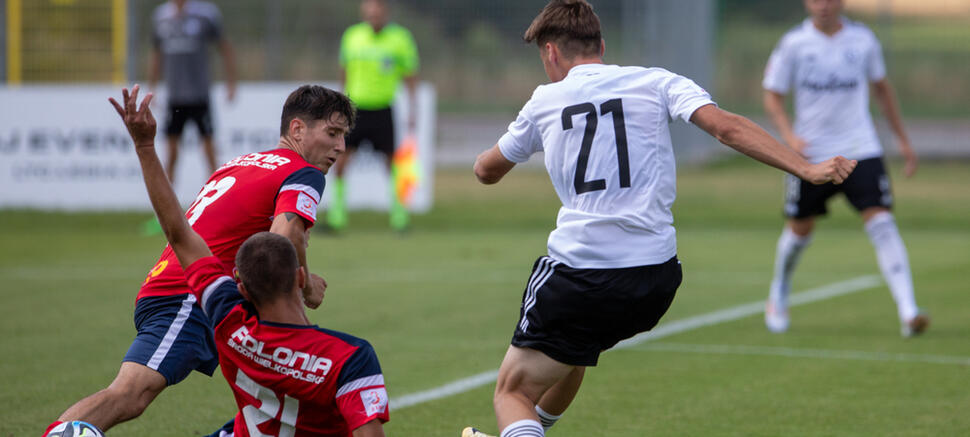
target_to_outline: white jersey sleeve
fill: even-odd
[[[876,37],[872,34],[872,39],[866,59],[866,73],[870,82],[875,82],[883,80],[887,75],[885,62],[882,51],[881,45]]]
[[[522,163],[527,161],[534,154],[542,150],[542,141],[537,127],[530,113],[530,105],[528,102],[520,112],[516,120],[510,124],[507,132],[499,139],[498,144],[500,150],[503,156],[510,161],[517,163]]]
[[[762,85],[764,89],[782,94],[786,94],[790,91],[793,80],[795,68],[795,54],[787,37],[781,40],[774,49],[771,54],[765,69]]]
[[[664,96],[667,106],[670,119],[675,119],[679,118],[690,124],[690,119],[694,112],[701,107],[714,103],[709,93],[690,79],[679,75],[672,74],[664,89]]]

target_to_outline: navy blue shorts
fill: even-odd
[[[159,372],[165,377],[168,385],[174,385],[186,378],[193,369],[211,376],[218,365],[218,356],[208,319],[201,308],[197,305],[195,296],[190,293],[172,296],[147,297],[139,298],[135,306],[134,319],[137,334],[123,361],[141,364]]]

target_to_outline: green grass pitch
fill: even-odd
[[[554,436],[826,436],[925,436],[970,435],[970,363],[967,282],[970,260],[970,167],[965,163],[925,163],[916,179],[902,179],[897,165],[892,167],[899,225],[909,251],[919,302],[934,318],[929,332],[919,339],[900,339],[894,305],[885,285],[793,308],[791,331],[783,336],[766,333],[760,314],[700,328],[604,354],[599,367],[590,370],[576,402],[550,434]],[[349,231],[338,238],[314,233],[309,251],[311,269],[323,275],[330,284],[323,308],[309,313],[314,323],[367,338],[379,353],[392,399],[497,368],[515,325],[520,297],[534,259],[545,252],[545,238],[554,225],[558,202],[543,172],[517,168],[498,186],[479,186],[469,171],[446,170],[438,173],[435,211],[415,218],[413,231],[402,238],[388,231],[384,214],[354,213]],[[134,334],[132,311],[136,290],[163,247],[162,237],[140,237],[136,230],[147,214],[64,214],[2,210],[0,226],[0,436],[37,435],[72,402],[109,384]],[[716,165],[681,169],[675,216],[685,280],[662,324],[764,299],[781,223],[782,178],[780,172],[735,158]],[[142,417],[110,430],[112,435],[187,436],[212,432],[236,411],[228,388],[219,373],[213,379],[197,374],[163,393]],[[836,199],[830,217],[823,219],[794,279],[796,292],[879,272],[862,224],[841,199]],[[491,384],[461,394],[393,411],[388,436],[456,436],[466,424],[496,432],[491,406]]]

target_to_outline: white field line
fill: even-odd
[[[739,319],[764,312],[765,301],[757,301],[697,316],[687,318],[660,325],[653,330],[636,335],[619,343],[615,348],[625,348],[634,346],[641,343],[696,329]],[[882,283],[881,277],[875,275],[867,275],[831,284],[791,295],[789,299],[789,307],[810,303],[860,291],[866,289],[874,287]]]
[[[655,329],[620,342],[614,349],[627,348],[649,341],[692,330],[736,320],[764,312],[764,301],[757,301],[659,325]],[[390,407],[393,411],[466,392],[491,383],[497,379],[498,369],[484,372],[448,383],[441,386],[390,399]],[[796,306],[827,299],[860,291],[877,286],[883,282],[878,275],[867,275],[831,284],[791,295],[789,306]]]
[[[397,410],[424,403],[463,393],[496,381],[498,373],[498,369],[495,369],[457,380],[438,387],[397,397],[390,400],[390,410]]]
[[[970,366],[970,357],[962,356],[892,353],[848,350],[801,349],[795,348],[735,345],[714,345],[667,343],[655,343],[641,346],[632,349],[640,351],[653,351],[676,352],[705,354],[773,356],[799,358],[830,359],[887,362],[903,362],[960,365]]]

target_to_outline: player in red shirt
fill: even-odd
[[[183,229],[173,230],[172,237],[186,240],[176,248],[181,262],[189,265],[186,274],[194,294],[200,301],[213,324],[222,372],[233,391],[239,411],[221,435],[244,436],[384,436],[381,424],[389,419],[388,398],[377,356],[369,343],[359,338],[307,324],[298,289],[306,277],[297,262],[292,244],[283,237],[267,232],[257,233],[245,242],[237,255],[239,284],[230,278],[217,258],[210,255],[203,241],[197,237],[174,236],[179,232],[192,233],[186,223]]]
[[[344,95],[324,87],[305,85],[292,92],[283,106],[280,143],[277,149],[240,156],[226,163],[212,175],[186,213],[187,221],[208,244],[217,259],[228,269],[234,268],[236,252],[246,239],[259,232],[268,231],[287,237],[294,245],[299,263],[306,270],[307,231],[314,224],[317,206],[324,188],[324,174],[344,149],[344,138],[354,117],[354,107]],[[109,387],[79,401],[60,416],[59,421],[82,420],[106,430],[118,423],[137,417],[166,386],[178,383],[194,369],[211,376],[219,362],[208,320],[191,292],[182,268],[171,247],[166,247],[157,263],[150,271],[136,298],[135,322],[138,333],[126,355],[116,378]],[[310,275],[301,283],[305,305],[315,309],[322,301],[327,282],[317,275]],[[124,101],[135,100],[138,90],[136,84],[130,97],[124,89]],[[129,129],[135,144],[141,146],[145,141]]]
[[[376,354],[366,341],[343,333],[321,329],[308,323],[302,302],[301,288],[306,279],[305,270],[300,266],[292,243],[285,238],[269,232],[261,232],[248,238],[236,253],[236,282],[227,274],[223,262],[213,256],[207,244],[186,220],[154,149],[154,123],[149,117],[146,102],[137,112],[135,95],[123,107],[112,101],[134,137],[146,139],[135,143],[147,189],[161,226],[179,263],[187,266],[185,273],[193,293],[209,317],[214,330],[222,371],[233,390],[239,410],[235,418],[232,436],[383,436],[382,423],[388,420],[388,399]]]

